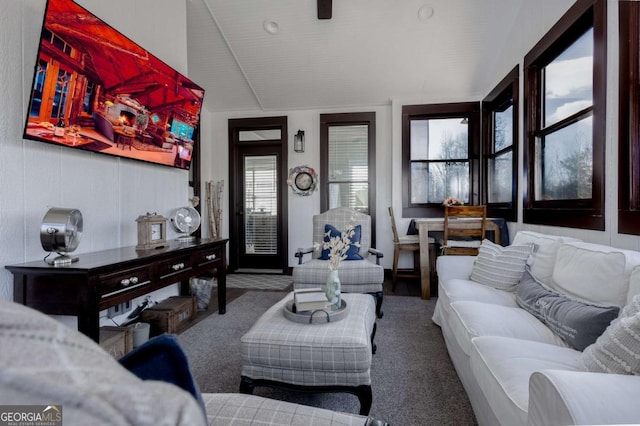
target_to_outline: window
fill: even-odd
[[[525,127],[526,131],[525,152],[525,176],[527,184],[524,201],[524,222],[549,225],[604,230],[604,183],[606,62],[605,29],[606,0],[579,0],[525,57]]]
[[[46,57],[39,59],[36,65],[37,71],[32,90],[32,97],[33,101],[29,117],[30,121],[50,121],[55,123],[60,119],[65,119],[66,115],[68,114],[70,95],[74,93],[77,79],[77,74],[73,73],[65,68],[60,62],[52,58]]]
[[[189,125],[188,124],[174,118],[171,123],[170,132],[175,135],[179,137],[187,140],[191,140],[193,136],[194,131],[194,127]]]
[[[87,82],[85,78],[86,83],[84,95],[83,99],[82,110],[87,114],[91,115],[93,108],[93,103],[95,98],[96,90],[96,85],[94,82],[88,81]]]
[[[484,185],[483,203],[487,204],[487,214],[492,217],[501,217],[510,221],[517,221],[517,184],[518,170],[517,166],[518,154],[518,103],[519,67],[516,66],[492,91],[482,102],[484,144],[483,142],[484,173],[482,181]]]
[[[321,185],[321,211],[339,207],[350,207],[371,216],[372,222],[372,229],[375,229],[375,127],[375,112],[364,113],[320,114],[321,169],[320,177]]]
[[[478,178],[479,174],[479,103],[467,103],[420,105],[403,106],[402,115],[403,211],[404,217],[435,217],[442,216],[442,202],[450,195],[470,204],[478,204],[479,200]]]
[[[619,86],[620,109],[619,116],[619,206],[618,230],[620,233],[640,235],[640,78],[639,74],[640,48],[640,3],[629,1],[620,1],[619,6],[620,25]]]
[[[62,52],[70,57],[76,57],[76,50],[74,49],[62,39],[57,35],[53,33],[46,29],[44,29],[42,38],[50,43],[52,47]]]

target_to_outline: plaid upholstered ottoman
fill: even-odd
[[[370,372],[372,355],[375,351],[374,339],[376,326],[376,307],[375,300],[371,295],[350,293],[342,295],[348,306],[349,311],[346,317],[339,321],[324,323],[304,324],[291,321],[283,315],[284,304],[293,297],[292,292],[261,316],[247,333],[241,339],[242,366],[240,392],[250,394],[255,386],[270,386],[299,391],[324,392],[348,392],[356,395],[361,403],[360,415],[368,415],[372,402],[371,379]]]

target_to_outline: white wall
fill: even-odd
[[[84,232],[77,252],[80,256],[86,252],[136,244],[137,232],[135,218],[147,212],[156,212],[168,216],[173,209],[188,204],[188,173],[182,170],[48,145],[43,143],[21,139],[30,93],[37,48],[45,5],[45,0],[0,1],[0,45],[2,53],[0,64],[0,98],[3,106],[0,110],[0,215],[0,266],[42,259],[46,254],[40,245],[39,232],[42,218],[50,206],[79,208],[84,218]],[[97,0],[81,0],[81,4],[182,73],[187,72],[186,43],[186,0],[112,0],[108,2]],[[2,267],[0,271],[0,299],[13,299],[12,275]],[[175,238],[175,233],[168,231],[168,238]]]
[[[387,209],[391,201],[391,111],[389,106],[349,108],[335,110],[310,110],[266,112],[260,111],[206,114],[211,124],[203,135],[202,151],[203,181],[224,179],[225,183],[224,205],[228,206],[228,185],[229,181],[228,150],[228,119],[275,116],[287,116],[289,148],[288,157],[288,168],[300,165],[307,165],[320,171],[320,146],[319,141],[320,125],[319,120],[321,113],[366,112],[376,112],[376,222],[377,242],[376,247],[384,252],[383,264],[386,269],[391,267],[393,248],[390,224]],[[309,247],[313,246],[312,233],[312,215],[320,213],[320,194],[318,190],[310,196],[301,196],[294,194],[292,190],[287,189],[289,226],[288,230],[289,242],[288,263],[290,267],[298,263],[294,256],[295,250],[300,247]],[[305,130],[305,153],[297,153],[293,151],[293,136],[298,129]],[[223,211],[223,226],[227,237],[229,226],[228,207]]]

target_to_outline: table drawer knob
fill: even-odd
[[[139,280],[136,276],[131,276],[133,277],[122,279],[120,282],[121,285],[125,287],[126,287],[131,284],[137,284]]]
[[[216,259],[216,255],[215,254],[211,254],[209,255],[208,255],[205,257],[207,261],[208,260],[212,260]]]
[[[185,265],[183,264],[185,263],[180,263],[172,265],[172,269],[175,271],[177,271],[183,269]]]
[[[125,278],[121,280],[120,279],[120,284],[124,287],[128,286],[130,284],[138,284],[138,277],[133,276],[135,277]]]

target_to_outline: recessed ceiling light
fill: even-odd
[[[417,15],[419,20],[424,21],[429,19],[434,15],[434,11],[433,7],[427,5],[423,5],[423,6],[419,8]]]
[[[264,21],[263,23],[263,27],[266,32],[272,35],[274,35],[279,34],[280,30],[279,24],[277,22],[273,21]]]

